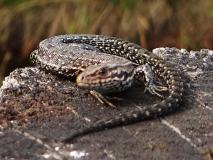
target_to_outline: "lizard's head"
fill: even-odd
[[[133,80],[134,74],[134,68],[135,68],[133,64],[129,62],[125,62],[127,63],[119,64],[114,63],[112,64],[105,64],[93,65],[86,68],[82,73],[77,76],[77,84],[79,87],[91,90],[95,90],[102,93],[112,92],[125,90],[127,88],[131,86]]]

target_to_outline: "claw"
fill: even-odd
[[[164,96],[158,92],[161,92],[168,91],[168,88],[160,85],[155,85],[154,82],[154,76],[150,66],[147,64],[140,66],[137,67],[136,71],[138,74],[143,73],[144,75],[145,83],[145,87],[146,85],[144,92],[148,91],[150,93],[153,95],[155,95],[161,98],[164,98]]]
[[[167,91],[168,89],[169,88],[162,86],[157,86],[153,84],[148,84],[150,85],[146,85],[144,92],[148,91],[150,94],[155,95],[161,98],[164,98],[164,96],[158,92]]]
[[[163,92],[168,91],[168,88],[164,86],[155,86],[157,91],[159,92]]]

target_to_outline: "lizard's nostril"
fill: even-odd
[[[82,76],[80,76],[80,80],[84,80],[85,78]]]

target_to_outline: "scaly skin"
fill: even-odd
[[[123,57],[129,60],[133,63],[139,66],[142,65],[146,65],[150,66],[152,70],[157,76],[162,78],[166,83],[168,87],[169,96],[163,100],[159,103],[143,109],[139,109],[137,108],[129,112],[121,114],[113,118],[105,120],[100,121],[89,126],[85,128],[78,130],[63,140],[64,143],[69,143],[76,137],[90,133],[103,130],[103,129],[110,128],[121,125],[129,124],[135,122],[147,119],[164,115],[169,113],[177,108],[182,100],[183,88],[183,83],[181,77],[179,73],[172,65],[167,62],[156,56],[152,53],[142,48],[138,45],[125,40],[119,39],[117,38],[98,35],[65,35],[60,38],[62,43],[66,44],[71,43],[88,44],[105,53],[118,56]],[[47,64],[42,66],[41,63],[43,62],[34,56],[36,63],[39,64],[41,68],[46,70],[49,67],[51,71],[51,67]],[[49,52],[46,49],[45,52]],[[54,72],[60,72],[57,70]],[[88,58],[88,62],[90,61]]]

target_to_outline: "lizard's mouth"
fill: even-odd
[[[86,77],[82,74],[80,74],[79,76],[78,74],[76,81],[77,85],[81,88],[92,90],[103,90],[101,89],[105,90],[103,89],[108,85],[112,83],[106,79],[105,80],[101,79],[101,80],[97,78],[95,79],[90,77]]]

